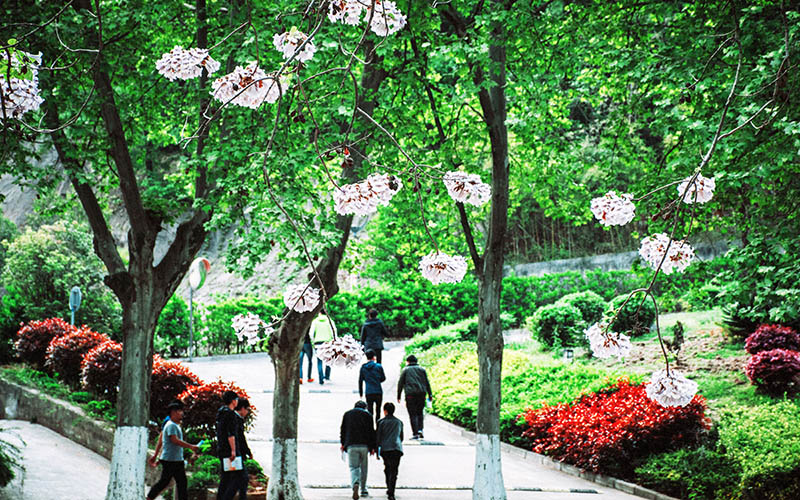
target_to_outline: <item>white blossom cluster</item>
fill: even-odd
[[[467,203],[475,206],[479,206],[487,202],[491,196],[491,188],[488,184],[483,183],[479,175],[455,171],[449,171],[443,177],[443,182],[447,189],[448,193],[456,202]]]
[[[712,199],[715,186],[715,182],[714,178],[707,178],[699,174],[694,182],[689,186],[692,176],[685,178],[678,187],[679,196],[683,196],[683,202],[688,204],[695,203],[706,203]]]
[[[41,53],[35,55],[22,51],[16,50],[7,54],[1,55],[15,72],[22,72],[25,68],[29,74],[24,79],[14,76],[8,77],[8,72],[0,73],[0,92],[2,92],[2,99],[0,111],[0,121],[4,116],[17,119],[27,112],[38,110],[44,100],[40,95],[38,84],[38,68],[41,63],[42,57]],[[21,54],[25,60],[21,61],[17,54]]]
[[[308,62],[313,56],[317,49],[312,40],[309,40],[298,53],[298,49],[308,38],[308,36],[293,26],[289,31],[281,33],[276,33],[273,37],[273,43],[276,49],[283,55],[284,59],[288,59],[296,54],[296,59],[301,62]]]
[[[663,233],[658,233],[652,236],[644,238],[641,243],[639,254],[653,269],[657,269],[660,264],[662,265],[661,269],[667,276],[675,271],[682,272],[691,264],[695,257],[694,249],[684,240],[672,240],[671,245],[669,236]],[[664,258],[665,251],[668,255]]]
[[[315,348],[316,355],[324,363],[331,366],[336,365],[351,367],[358,366],[363,356],[363,349],[361,344],[350,335],[336,338],[331,341],[323,343]]]
[[[602,322],[594,324],[584,331],[590,343],[590,347],[594,356],[601,359],[609,358],[616,355],[620,359],[628,355],[632,348],[630,338],[626,335],[608,330],[608,325]]]
[[[645,388],[647,396],[652,400],[665,407],[676,406],[685,406],[690,403],[697,392],[698,384],[674,370],[667,373],[667,370],[661,370],[654,373]]]
[[[456,283],[462,281],[467,269],[467,263],[464,257],[457,255],[452,256],[442,253],[432,252],[421,259],[419,266],[422,275],[434,284],[447,283]]]
[[[390,174],[371,174],[366,180],[352,184],[343,185],[333,191],[336,212],[342,215],[352,214],[361,215],[368,215],[374,213],[379,205],[388,205],[394,195],[401,189],[402,185],[400,178]]]
[[[297,285],[289,288],[284,295],[284,304],[290,309],[300,313],[304,312],[311,311],[319,304],[320,298],[319,289],[306,285]]]
[[[273,76],[268,75],[253,62],[245,68],[237,66],[234,71],[215,80],[212,84],[213,91],[211,93],[214,98],[224,103],[229,101],[233,104],[253,109],[257,109],[263,102],[274,103],[281,97],[281,84],[286,82],[280,82]]]
[[[621,195],[617,195],[614,191],[610,191],[603,196],[591,200],[591,210],[595,217],[603,226],[624,225],[633,220],[635,213],[635,207],[632,201],[632,195],[625,193]]]
[[[407,19],[397,7],[393,0],[375,0],[375,10],[370,23],[370,28],[376,35],[385,37],[395,33],[400,30],[406,25]],[[332,0],[329,4],[328,17],[331,22],[338,22],[349,25],[356,25],[360,23],[362,12],[365,20],[370,18],[371,12],[372,0]]]
[[[268,338],[274,332],[274,328],[268,325],[258,316],[252,313],[248,313],[245,315],[241,314],[237,315],[232,318],[232,326],[239,341],[245,341],[250,345],[255,345],[260,341],[259,331],[263,331]]]
[[[196,48],[184,49],[179,44],[171,50],[163,55],[156,63],[156,68],[159,73],[171,81],[178,79],[186,80],[198,77],[202,74],[202,70],[204,67],[209,75],[217,71],[220,67],[220,63],[211,58],[207,49]]]

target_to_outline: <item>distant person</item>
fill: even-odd
[[[315,349],[320,345],[326,342],[332,341],[337,331],[332,319],[327,316],[321,311],[312,323],[310,331],[310,337]],[[331,369],[329,365],[325,365],[325,371],[323,376],[323,362],[317,355],[317,363],[319,382],[322,386],[323,382],[330,379]]]
[[[241,450],[241,456],[245,459],[252,459],[253,455],[248,445],[245,434],[245,421],[250,411],[250,404],[248,399],[239,397],[237,403],[235,410],[239,417],[237,424],[237,448]],[[249,483],[249,479],[246,467],[243,467],[239,479],[239,500],[245,500],[247,497],[247,491]]]
[[[175,401],[166,406],[170,417],[162,432],[160,456],[158,460],[162,467],[162,473],[160,479],[152,486],[147,495],[147,500],[154,500],[167,487],[171,480],[175,479],[178,495],[178,500],[188,500],[187,483],[183,453],[183,448],[188,448],[196,452],[200,451],[198,446],[184,442],[180,424],[182,420],[184,408],[182,403]],[[149,461],[151,465],[155,466],[158,449]]]
[[[375,353],[371,350],[366,351],[367,362],[360,369],[359,380],[358,384],[360,398],[366,393],[366,402],[368,411],[374,416],[376,423],[379,420],[383,395],[381,383],[386,380],[386,377],[382,365],[375,362]]]
[[[407,365],[402,371],[400,375],[397,387],[397,401],[400,402],[402,392],[405,391],[406,397],[405,396],[406,405],[412,428],[413,435],[411,439],[423,439],[423,410],[425,406],[425,396],[428,395],[428,399],[432,401],[433,395],[425,369],[417,364],[417,358],[413,355],[409,355],[406,359]]]
[[[302,384],[303,382],[303,369],[302,371],[303,358],[305,355],[308,359],[308,382],[310,383],[314,381],[312,377],[313,349],[308,331],[305,336],[304,343],[300,353],[299,362],[299,383]]]
[[[368,318],[361,328],[361,343],[366,351],[371,350],[375,353],[376,360],[379,365],[382,361],[382,351],[384,348],[383,340],[388,336],[388,331],[383,321],[378,318],[378,311],[372,308],[368,313]]]
[[[395,406],[392,402],[386,402],[383,407],[384,417],[378,423],[376,434],[377,453],[384,460],[384,469],[386,481],[388,500],[396,500],[394,495],[397,479],[400,460],[403,454],[402,442],[403,440],[403,424],[401,420],[394,416]]]
[[[368,464],[368,456],[375,452],[375,432],[372,417],[366,408],[366,402],[358,400],[355,404],[354,408],[346,412],[343,416],[340,432],[341,451],[346,451],[350,473],[350,479],[354,500],[359,498],[359,488],[362,496],[368,496],[367,484]]]
[[[234,463],[238,457],[242,457],[242,452],[237,443],[237,435],[240,416],[234,411],[238,403],[238,395],[230,390],[223,393],[223,405],[218,409],[215,424],[217,440],[217,454],[220,461],[221,477],[217,496],[218,500],[231,500],[241,488],[242,475],[240,470],[225,470],[225,459],[230,459],[230,463]]]

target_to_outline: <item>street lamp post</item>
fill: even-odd
[[[69,296],[69,305],[71,313],[71,325],[75,325],[75,312],[79,309],[82,299],[82,295],[79,286],[74,286],[71,290]]]

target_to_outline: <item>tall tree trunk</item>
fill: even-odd
[[[473,490],[473,500],[504,500],[506,496],[502,472],[499,433],[499,419],[501,400],[501,377],[503,346],[502,326],[500,319],[500,299],[502,287],[505,239],[508,215],[509,177],[508,141],[506,124],[505,71],[506,60],[504,28],[501,23],[495,22],[492,27],[492,44],[489,49],[490,66],[491,70],[489,76],[494,84],[488,91],[482,90],[479,96],[490,138],[492,157],[492,200],[487,241],[479,283],[479,328],[478,333],[479,393],[475,471]]]
[[[273,437],[272,474],[270,478],[268,496],[269,500],[303,500],[298,478],[297,455],[297,431],[299,404],[298,361],[305,334],[322,306],[311,312],[302,314],[292,313],[283,321],[279,329],[270,340],[269,352],[273,363],[276,377],[273,398]],[[339,215],[334,226],[342,233],[337,245],[328,249],[325,257],[316,268],[329,299],[338,292],[337,274],[349,239],[353,215]],[[381,68],[382,59],[375,54],[373,42],[368,41],[364,43],[367,63],[361,78],[357,106],[371,116],[375,107],[374,95],[387,74]],[[343,182],[353,182],[363,162],[364,151],[359,150],[353,156],[354,164],[342,171]],[[366,140],[360,147],[366,147]],[[320,286],[315,282],[312,286]]]

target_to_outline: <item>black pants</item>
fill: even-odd
[[[366,394],[366,398],[367,408],[370,413],[374,415],[376,423],[380,419],[381,413],[382,393],[375,394]],[[373,403],[376,406],[373,412]]]
[[[412,431],[414,436],[418,435],[423,429],[423,410],[425,406],[425,394],[419,395],[406,395],[406,405],[410,421],[412,427]]]
[[[236,496],[237,492],[240,493],[239,499],[245,499],[248,483],[248,476],[246,471],[244,468],[243,470],[222,472],[219,488],[217,496],[218,500],[231,500]]]
[[[382,349],[373,349],[373,350],[375,353],[375,359],[376,363],[381,364],[382,364]]]
[[[174,477],[178,493],[178,500],[188,500],[187,485],[187,480],[183,461],[161,461],[160,463],[162,467],[162,473],[160,478],[151,488],[147,495],[147,499],[155,499],[168,485]]]
[[[381,456],[384,462],[384,468],[387,490],[387,495],[392,496],[394,495],[397,479],[400,460],[403,454],[400,450],[392,450],[390,451],[381,452]]]

